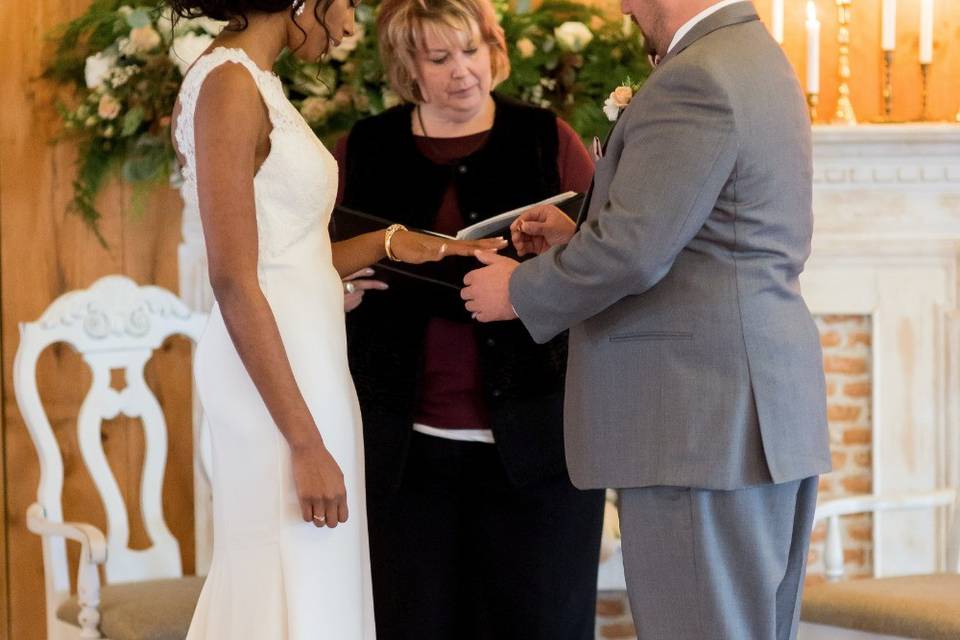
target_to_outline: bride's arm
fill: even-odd
[[[473,256],[475,251],[498,250],[504,248],[508,243],[503,239],[488,239],[473,241],[460,241],[409,231],[401,230],[395,232],[390,241],[391,251],[400,261],[413,264],[436,261],[448,256]],[[346,240],[333,243],[332,248],[334,266],[342,278],[382,260],[387,256],[385,244],[385,230],[366,233]]]
[[[239,355],[273,419],[291,447],[294,475],[304,521],[309,522],[324,517],[328,527],[346,521],[348,514],[342,473],[325,447],[291,369],[274,315],[260,288],[257,271],[258,241],[253,183],[258,161],[258,149],[263,153],[269,143],[269,119],[253,79],[241,65],[227,64],[211,72],[204,82],[195,111],[196,169],[200,211],[206,244],[211,284],[227,329]]]

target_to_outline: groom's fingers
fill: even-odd
[[[529,236],[541,236],[545,234],[546,230],[546,224],[542,222],[532,221],[525,221],[522,226],[522,232]]]

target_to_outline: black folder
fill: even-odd
[[[416,284],[458,290],[463,287],[463,278],[470,271],[482,266],[475,257],[453,256],[440,261],[415,265],[384,259],[372,267],[377,271],[375,278],[387,282],[391,287]],[[411,230],[447,239],[473,239],[505,237],[509,240],[509,226],[525,209],[545,203],[554,204],[575,220],[585,196],[572,192],[567,192],[544,201],[516,209],[484,220],[463,229],[455,237],[415,228]],[[395,223],[390,220],[338,205],[333,211],[333,222],[337,238],[342,240],[366,233],[384,229]],[[498,253],[521,260],[511,245]]]

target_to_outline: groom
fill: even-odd
[[[514,243],[543,255],[521,264],[500,256],[481,256],[487,266],[468,274],[462,295],[474,317],[483,322],[519,318],[539,343],[570,329],[565,419],[567,461],[574,484],[582,488],[620,487],[624,559],[632,609],[640,640],[784,640],[795,637],[819,473],[830,470],[819,335],[800,293],[798,279],[809,253],[812,227],[810,125],[801,89],[785,56],[761,24],[751,2],[723,0],[622,0],[622,8],[639,26],[659,65],[619,118],[596,169],[595,182],[578,227],[554,207],[530,211],[514,224]]]

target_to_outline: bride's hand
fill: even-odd
[[[394,233],[391,239],[391,249],[394,255],[402,262],[414,264],[437,261],[449,256],[474,256],[477,250],[496,252],[508,245],[507,239],[499,238],[485,239],[470,241],[455,240],[419,233],[401,230]]]
[[[303,446],[291,447],[291,459],[294,479],[304,522],[312,522],[315,526],[335,528],[338,523],[347,522],[348,512],[343,472],[319,438],[314,442]]]

